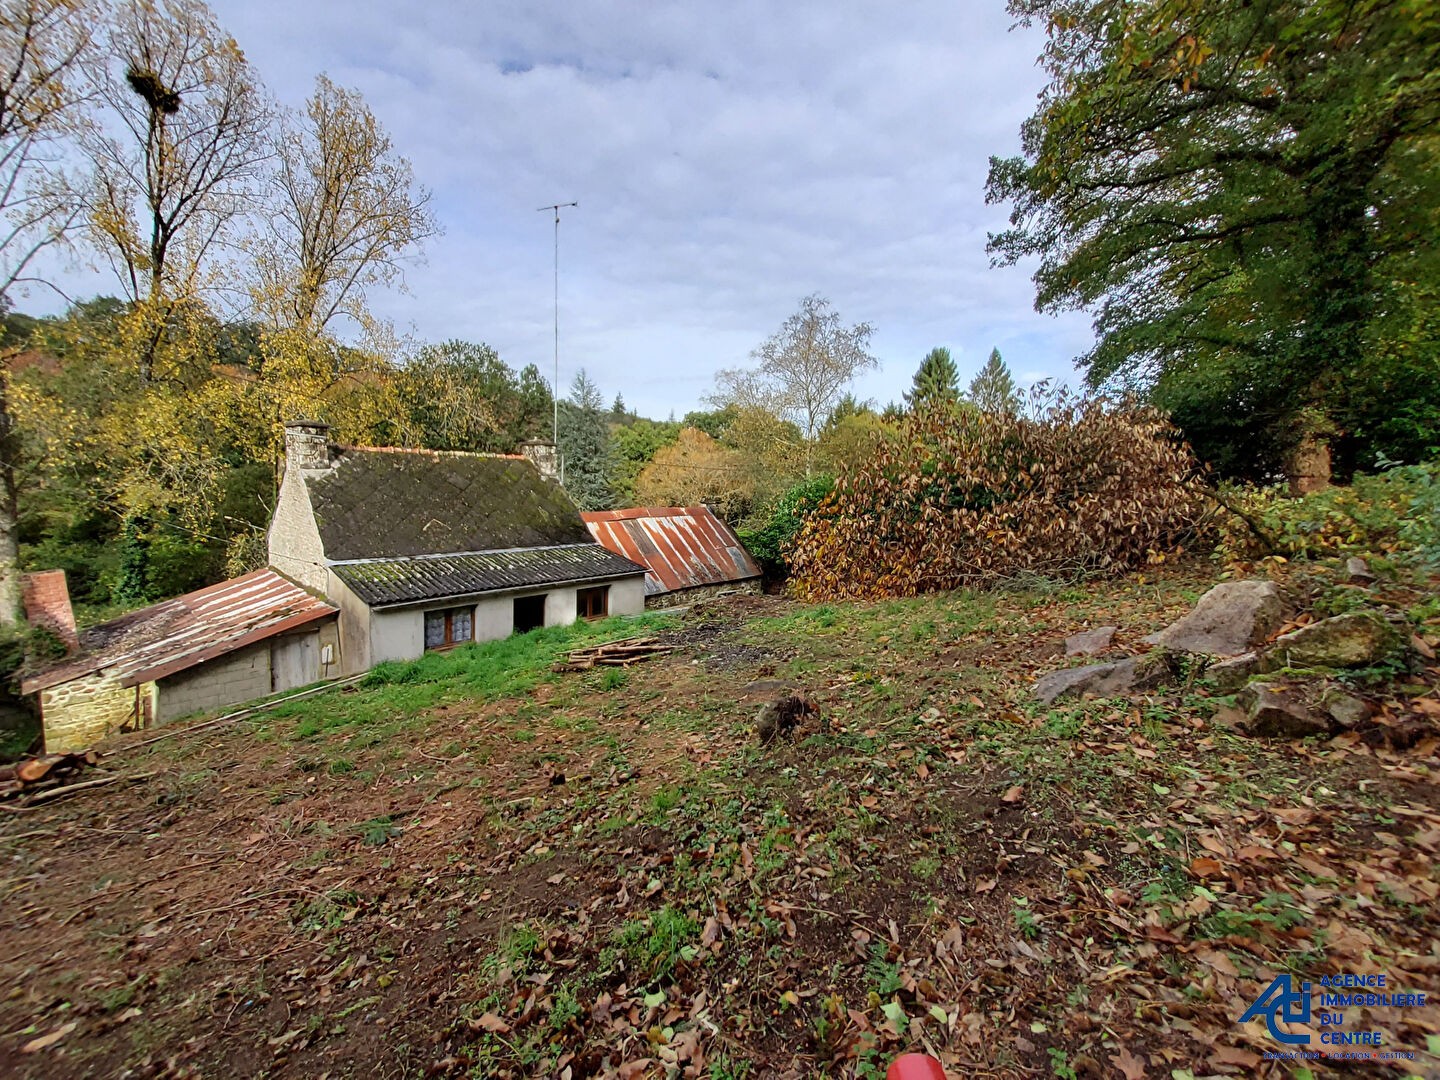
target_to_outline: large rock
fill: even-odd
[[[1066,640],[1066,656],[1083,655],[1087,656],[1100,654],[1110,648],[1118,626],[1102,626],[1070,636]]]
[[[1369,702],[1334,686],[1326,690],[1322,696],[1320,704],[1339,728],[1345,730],[1355,728],[1369,719],[1372,713],[1372,708]]]
[[[1173,659],[1165,650],[1157,650],[1144,656],[1128,658],[1120,661],[1059,670],[1041,677],[1033,688],[1034,695],[1047,705],[1063,697],[1075,697],[1088,693],[1104,697],[1120,696],[1131,692],[1155,689],[1171,681],[1175,674]]]
[[[1281,668],[1343,668],[1372,666],[1396,657],[1405,649],[1405,640],[1380,614],[1362,611],[1343,614],[1308,625],[1278,638],[1267,651],[1267,665],[1272,671]]]
[[[1262,683],[1251,683],[1240,692],[1239,700],[1246,713],[1245,725],[1249,734],[1262,737],[1295,738],[1329,734],[1331,730],[1330,717],[1311,708],[1296,689]]]
[[[1204,594],[1191,612],[1163,630],[1143,640],[1176,651],[1226,657],[1242,654],[1264,641],[1284,624],[1287,616],[1287,606],[1274,582],[1257,580],[1220,583]]]
[[[1347,574],[1350,584],[1369,585],[1377,580],[1377,575],[1370,570],[1365,560],[1359,557],[1349,557],[1346,563]]]
[[[1093,689],[1115,671],[1116,663],[1106,663],[1058,670],[1042,676],[1031,690],[1042,703],[1047,705],[1062,697],[1077,696]]]
[[[1252,651],[1209,665],[1204,672],[1212,681],[1216,689],[1222,693],[1231,693],[1243,687],[1251,677],[1264,670],[1264,659],[1260,653]]]

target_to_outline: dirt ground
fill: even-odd
[[[1440,1075],[1440,1007],[1348,1007],[1341,1027],[1294,1026],[1309,1033],[1375,1031],[1392,1060],[1278,1062],[1264,1020],[1236,1021],[1277,975],[1385,974],[1390,992],[1440,993],[1440,744],[1436,662],[1351,676],[1378,711],[1368,725],[1330,741],[1262,741],[1239,735],[1198,668],[1181,687],[1139,699],[1037,705],[1027,690],[1036,675],[1061,664],[1067,634],[1114,621],[1119,653],[1187,608],[1216,577],[1212,565],[1191,565],[1109,582],[854,605],[799,606],[773,596],[706,602],[656,629],[677,651],[631,668],[555,675],[548,667],[558,648],[468,649],[230,724],[114,752],[104,766],[153,777],[0,817],[0,1070],[13,1077],[360,1076],[878,1077],[903,1049],[930,1049],[962,1077]],[[817,706],[798,732],[763,746],[751,727],[762,703],[794,688]],[[1376,590],[1424,635],[1440,628],[1432,587],[1414,582]],[[1321,570],[1289,584],[1322,611],[1351,595]]]

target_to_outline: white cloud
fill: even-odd
[[[862,381],[862,396],[897,399],[926,349],[947,343],[968,374],[998,345],[1017,374],[1070,377],[1068,360],[1090,344],[1087,319],[1036,316],[1026,271],[989,269],[985,233],[1003,224],[1003,209],[983,204],[988,155],[1013,152],[1042,80],[1033,62],[1041,42],[1034,32],[1011,32],[1001,3],[732,3],[431,3],[212,0],[213,7],[282,103],[299,106],[318,71],[362,91],[434,197],[446,234],[428,246],[427,263],[408,272],[409,293],[372,297],[376,310],[427,339],[458,337],[489,341],[510,363],[551,365],[551,219],[534,209],[549,202],[579,200],[561,224],[561,383],[583,364],[604,390],[655,416],[694,408],[718,367],[737,364],[812,291],[827,295],[846,320],[873,322],[883,369]]]

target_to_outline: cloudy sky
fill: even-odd
[[[432,195],[446,235],[428,243],[425,263],[407,271],[409,294],[374,294],[374,309],[423,341],[455,337],[489,342],[510,364],[552,366],[552,220],[537,206],[578,200],[561,220],[561,385],[583,365],[605,392],[656,418],[696,408],[720,367],[737,365],[811,293],[826,295],[847,322],[870,321],[881,366],[857,390],[881,403],[899,397],[925,350],[947,344],[967,378],[996,345],[1021,380],[1071,376],[1070,360],[1091,341],[1087,318],[1037,315],[1027,268],[990,269],[985,234],[1004,223],[1004,210],[983,203],[988,155],[1012,153],[1040,85],[1038,32],[1012,30],[1001,0],[877,3],[638,2],[568,3],[363,0],[210,0],[280,103],[299,107],[320,71],[362,92]]]

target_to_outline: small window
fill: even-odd
[[[545,595],[534,596],[516,597],[513,603],[513,625],[515,633],[523,633],[545,626]]]
[[[424,618],[425,649],[430,650],[447,648],[473,639],[473,610],[469,607],[426,612]]]
[[[608,586],[596,587],[577,590],[577,617],[583,619],[593,619],[605,617],[608,613]]]

